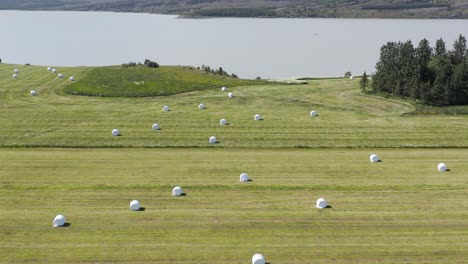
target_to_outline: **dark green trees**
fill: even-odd
[[[414,48],[410,40],[404,43],[400,42],[389,42],[381,48],[380,58],[376,66],[376,73],[373,80],[372,91],[380,93],[388,93],[397,96],[413,98],[432,105],[453,105],[468,104],[468,55],[466,39],[461,34],[454,44],[454,50],[447,51],[445,43],[442,39],[437,40],[434,50],[430,47],[429,42],[425,39],[421,40],[417,48]]]

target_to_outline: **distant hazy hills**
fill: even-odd
[[[140,12],[174,14],[190,17],[216,17],[220,16],[237,17],[365,17],[388,18],[468,18],[468,0],[259,0],[255,1],[239,0],[119,0],[0,0],[0,9],[39,10],[62,10]]]

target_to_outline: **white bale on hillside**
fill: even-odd
[[[52,68],[52,72],[55,73],[58,71],[54,68],[53,70]]]
[[[120,135],[120,131],[117,129],[113,129],[112,131],[112,135],[115,136],[119,136]]]
[[[155,123],[152,125],[152,129],[155,130],[160,130],[159,124]]]
[[[348,78],[353,79],[354,77],[352,75]]]
[[[318,115],[319,114],[315,111],[311,111],[310,114],[311,117],[314,117]]]
[[[52,68],[51,67],[47,67],[47,71],[52,71]]]
[[[221,119],[219,123],[221,123],[219,124],[223,126],[227,124],[227,120],[225,119]]]
[[[199,103],[199,107],[198,105],[199,109],[205,109],[205,104],[201,103],[200,105]]]
[[[227,88],[226,87],[223,87],[222,86],[221,91],[226,92],[227,90]]]
[[[172,196],[181,196],[183,192],[182,191],[181,187],[179,186],[177,186],[173,188],[172,192]]]
[[[165,105],[162,109],[163,112],[167,112],[171,109],[168,108],[170,107],[166,105],[166,107]]]
[[[137,211],[140,210],[141,206],[140,207],[140,202],[137,200],[132,200],[130,203],[129,209],[133,211]]]
[[[376,154],[371,154],[369,158],[370,160],[370,162],[378,162],[380,161],[380,157]]]
[[[245,182],[249,181],[250,178],[249,178],[248,174],[244,173],[243,173],[241,174],[240,175],[240,182]]]
[[[19,70],[18,69],[14,69],[14,73],[19,73]]]
[[[257,114],[254,116],[254,120],[257,121],[264,119],[260,116],[262,115]]]
[[[444,172],[445,170],[446,172],[448,168],[447,167],[445,163],[439,163],[437,167],[439,171]]]
[[[75,81],[75,79],[72,75],[70,78],[69,76],[69,81]]]
[[[319,198],[316,202],[316,208],[322,209],[327,207],[328,206],[328,202],[323,198]]]
[[[66,220],[65,216],[61,215],[58,215],[54,218],[53,223],[53,227],[60,227],[65,225],[66,221]]]
[[[34,96],[34,95],[38,95],[38,92],[36,90],[32,90],[31,89],[30,94]]]
[[[267,263],[265,261],[265,257],[261,254],[257,254],[259,253],[255,254],[252,258],[252,264],[263,264]]]
[[[218,143],[217,142],[217,138],[215,136],[211,136],[209,139],[209,143],[212,144]]]
[[[234,94],[232,92],[228,94],[229,99],[230,98],[234,98]]]
[[[63,74],[59,73],[58,76],[58,78],[64,78]]]
[[[16,79],[17,77],[18,79],[18,73],[17,75],[16,73],[12,75],[12,78]]]

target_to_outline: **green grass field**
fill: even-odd
[[[43,67],[0,64],[0,263],[217,263],[251,263],[252,254],[262,253],[270,264],[289,263],[465,263],[468,257],[468,116],[461,114],[467,107],[430,109],[431,115],[422,115],[429,110],[405,102],[360,95],[357,79],[310,80],[308,85],[263,84],[252,86],[226,86],[237,96],[231,99],[217,87],[167,96],[135,98],[75,96],[65,93],[70,81],[57,78]],[[74,75],[78,82],[89,77],[94,68],[59,68],[66,77]],[[52,221],[56,214],[64,214],[71,226],[63,228],[52,228]],[[133,213],[127,208],[131,199],[138,199],[146,211]],[[326,198],[332,208],[321,210],[313,207],[317,198]],[[171,197],[171,189],[180,184],[187,196]],[[240,184],[239,174],[247,172],[254,181]],[[369,163],[370,153],[378,153],[384,162]],[[437,172],[438,162],[446,162],[450,172]],[[111,137],[112,128],[119,128],[123,136]],[[208,138],[214,134],[220,144],[209,145]],[[14,68],[20,69],[19,79],[10,78]],[[225,117],[231,125],[221,127],[218,122]],[[152,123],[160,124],[162,131],[151,131]],[[264,117],[264,121],[254,121],[253,116],[258,113]],[[173,110],[166,113],[160,110],[167,104]],[[309,117],[310,110],[318,111],[319,117]],[[197,109],[199,103],[206,103],[207,110]],[[36,97],[28,93],[33,89],[40,91]]]

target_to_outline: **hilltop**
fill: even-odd
[[[0,2],[0,9],[39,10],[65,10],[98,11],[135,12],[176,14],[186,17],[311,17],[342,18],[468,18],[468,3],[463,0],[338,0],[334,1],[314,0],[307,1],[301,0],[282,0],[278,1],[268,0],[253,1],[207,0],[175,0],[171,1],[159,0],[121,0],[117,1],[105,0],[51,0],[47,1],[35,0],[9,0]]]

